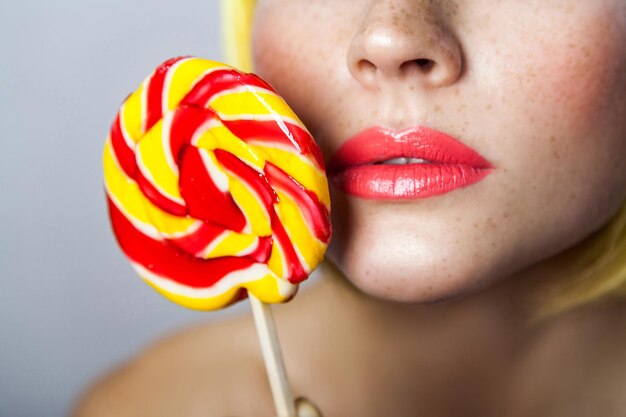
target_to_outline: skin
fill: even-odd
[[[253,47],[257,73],[268,80],[295,109],[329,158],[346,139],[370,126],[379,125],[400,129],[422,124],[450,134],[484,155],[497,169],[484,180],[464,189],[434,198],[404,202],[383,202],[354,198],[334,189],[334,240],[328,256],[358,288],[377,297],[408,302],[440,301],[476,290],[560,252],[578,242],[605,223],[614,214],[626,196],[626,165],[622,161],[626,145],[626,35],[625,2],[612,0],[572,5],[569,0],[553,0],[532,6],[515,1],[347,1],[261,0],[258,7]],[[424,71],[414,61],[420,59],[435,62],[431,71]]]
[[[293,302],[274,308],[292,388],[297,396],[307,395],[327,416],[551,416],[622,416],[626,407],[623,392],[626,381],[626,303],[598,302],[529,326],[524,299],[563,271],[556,255],[588,238],[614,215],[626,198],[626,4],[623,0],[520,2],[516,0],[260,0],[256,9],[253,44],[256,72],[271,83],[301,117],[329,158],[347,138],[375,124],[400,129],[420,124],[443,131],[478,151],[496,167],[493,173],[474,185],[432,198],[406,201],[378,201],[355,198],[331,187],[334,235],[326,263]],[[76,415],[223,416],[271,416],[273,408],[251,318],[244,318],[188,329],[159,342],[91,388],[77,408]]]

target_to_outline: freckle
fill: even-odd
[[[553,134],[551,137],[550,135],[550,140],[551,142],[555,142],[556,140],[556,138]]]
[[[491,110],[492,108],[492,104],[490,103],[488,104],[487,104],[485,108],[487,109],[485,110]]]
[[[435,105],[434,111],[437,112],[441,112],[441,108],[438,104],[436,107]]]
[[[554,158],[557,160],[561,159],[560,158],[560,157],[557,151],[555,150],[553,153]]]

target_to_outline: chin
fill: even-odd
[[[424,304],[441,302],[475,294],[495,283],[500,275],[486,270],[487,265],[484,261],[478,262],[472,259],[461,259],[455,251],[433,253],[433,251],[415,250],[415,245],[406,245],[389,250],[389,246],[381,247],[376,244],[369,244],[366,249],[367,255],[363,256],[355,249],[349,249],[340,255],[331,247],[329,251],[329,258],[352,284],[361,291],[373,297],[394,302]]]

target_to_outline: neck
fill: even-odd
[[[516,375],[525,362],[521,357],[528,354],[528,348],[540,345],[545,327],[550,325],[550,320],[535,323],[528,320],[532,314],[527,303],[528,298],[559,270],[548,264],[539,265],[506,278],[475,294],[430,304],[405,304],[383,300],[369,296],[353,286],[333,264],[320,264],[315,281],[310,289],[303,292],[295,302],[287,304],[282,316],[285,320],[284,334],[299,335],[287,351],[302,349],[315,349],[308,355],[326,355],[336,360],[330,368],[341,370],[332,375],[348,387],[356,381],[362,384],[374,384],[382,398],[396,398],[398,402],[404,400],[398,387],[414,387],[421,397],[414,403],[425,404],[442,395],[441,402],[445,403],[451,391],[458,403],[484,410],[483,414],[498,415],[501,407],[505,407],[510,396],[516,392]],[[309,370],[295,376],[306,381]],[[355,397],[363,394],[358,389]],[[311,340],[321,342],[310,345]],[[354,379],[347,379],[346,375],[352,375]]]
[[[321,278],[316,284],[316,296],[311,301],[318,303],[320,299],[328,300],[324,308],[329,308],[338,316],[354,313],[357,320],[353,325],[366,327],[368,334],[378,329],[384,333],[395,332],[406,335],[409,340],[414,336],[417,343],[424,344],[424,338],[431,338],[441,343],[442,338],[460,339],[466,336],[483,344],[496,345],[505,350],[519,345],[520,339],[525,340],[528,335],[549,324],[551,320],[533,321],[534,298],[545,283],[554,279],[558,268],[554,263],[544,262],[500,280],[495,284],[474,294],[428,304],[407,304],[387,301],[369,296],[353,286],[337,268],[327,262],[319,266]]]

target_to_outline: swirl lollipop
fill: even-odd
[[[193,309],[210,310],[221,308],[252,294],[265,303],[285,302],[294,295],[298,285],[322,259],[330,238],[328,187],[321,152],[300,120],[268,84],[253,74],[246,74],[220,63],[192,57],[179,57],[167,61],[158,67],[122,105],[115,119],[104,149],[104,173],[109,212],[114,232],[122,249],[140,276],[158,291],[175,302]]]
[[[117,240],[139,275],[158,291],[173,301],[191,309],[208,310],[222,308],[249,295],[279,417],[295,417],[295,408],[286,377],[269,303],[283,302],[294,296],[298,285],[321,261],[330,238],[329,193],[321,152],[300,120],[268,84],[253,74],[246,74],[220,63],[192,57],[179,57],[167,61],[158,67],[122,105],[115,119],[104,149],[105,184],[110,217]]]

